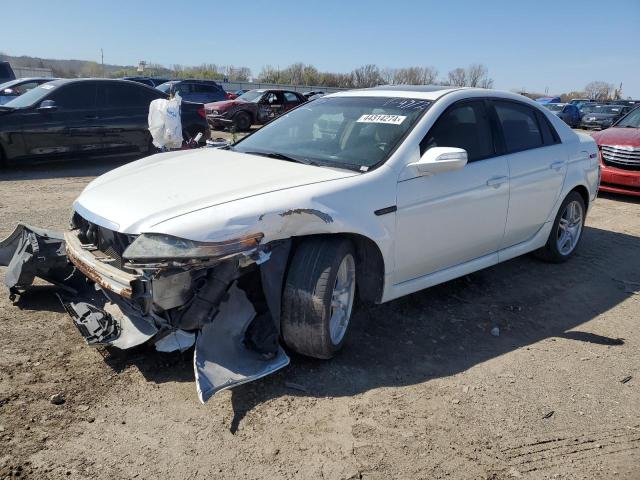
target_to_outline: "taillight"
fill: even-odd
[[[204,119],[206,119],[206,115],[205,108],[203,107],[201,107],[197,109],[197,113]]]

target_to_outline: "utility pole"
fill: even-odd
[[[104,59],[103,50],[102,48],[100,49],[101,53],[101,58],[102,74],[103,79],[105,76],[104,63]]]

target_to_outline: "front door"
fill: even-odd
[[[420,145],[421,154],[429,148],[438,146],[465,148],[470,162],[460,170],[408,179],[398,183],[397,203],[396,268],[395,283],[399,283],[437,272],[496,252],[502,240],[505,224],[509,197],[508,166],[505,156],[496,156],[494,129],[483,100],[457,102],[445,111],[430,130]]]
[[[23,137],[28,155],[35,158],[72,158],[92,152],[100,148],[100,128],[95,111],[96,107],[96,82],[81,81],[55,87],[51,85],[52,93],[44,99],[55,101],[55,110],[38,110],[38,105],[23,116]]]

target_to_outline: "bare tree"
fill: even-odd
[[[434,67],[410,67],[406,68],[396,69],[393,81],[394,84],[425,85],[432,84],[436,81],[438,72]]]
[[[373,64],[369,64],[360,67],[352,71],[351,77],[352,75],[353,86],[357,88],[363,88],[376,86],[383,83],[379,68]]]
[[[481,87],[482,83],[488,81],[488,71],[487,67],[482,64],[471,64],[467,69],[466,73],[467,79],[466,86],[475,87]]]
[[[584,89],[585,93],[588,98],[600,101],[609,99],[614,89],[613,85],[603,81],[592,81],[586,85]]]
[[[460,67],[455,69],[448,72],[447,83],[452,86],[467,86],[467,73],[465,69]]]

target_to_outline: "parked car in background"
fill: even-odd
[[[601,104],[599,105],[595,105],[591,111],[583,116],[580,123],[580,127],[586,129],[604,129],[608,128],[619,119],[631,110],[630,107],[623,105],[613,105]]]
[[[579,110],[584,104],[594,103],[593,100],[587,99],[581,99],[577,98],[579,99],[573,99],[568,102],[570,104],[576,106]]]
[[[226,94],[226,98],[231,100],[235,99],[250,90],[246,89],[241,89],[233,92],[227,92]]]
[[[541,97],[534,100],[537,102],[542,104],[553,103],[560,103],[562,98],[558,97]]]
[[[587,102],[582,104],[579,108],[581,119],[585,114],[590,113],[595,110],[596,106],[600,105],[600,104],[593,102]]]
[[[205,105],[207,120],[211,128],[218,128],[232,125],[239,131],[246,131],[254,124],[264,124],[291,109],[307,101],[303,95],[297,92],[275,89],[256,89],[247,92],[235,99],[210,103]]]
[[[54,78],[20,78],[0,84],[0,105],[3,105],[26,92],[42,84],[55,80]]]
[[[636,107],[629,113],[610,128],[593,134],[600,150],[601,172],[600,190],[631,195],[640,196],[640,107]]]
[[[71,159],[90,156],[121,154],[147,154],[154,151],[148,129],[148,115],[150,101],[160,98],[168,98],[165,93],[138,83],[121,80],[95,79],[62,79],[49,82],[36,87],[0,107],[0,163],[27,160]],[[206,133],[208,129],[202,104],[183,102],[181,109],[182,124],[185,135],[191,137],[200,132]]]
[[[226,92],[217,82],[208,80],[176,80],[163,83],[155,88],[165,93],[170,94],[178,92],[183,100],[205,104],[226,99]]]
[[[573,128],[579,127],[581,119],[581,115],[579,110],[577,106],[567,103],[548,103],[543,105],[560,118],[566,123]]]
[[[153,87],[155,87],[172,80],[164,78],[160,78],[141,76],[130,76],[128,77],[123,77],[122,79],[136,82],[144,84]]]

